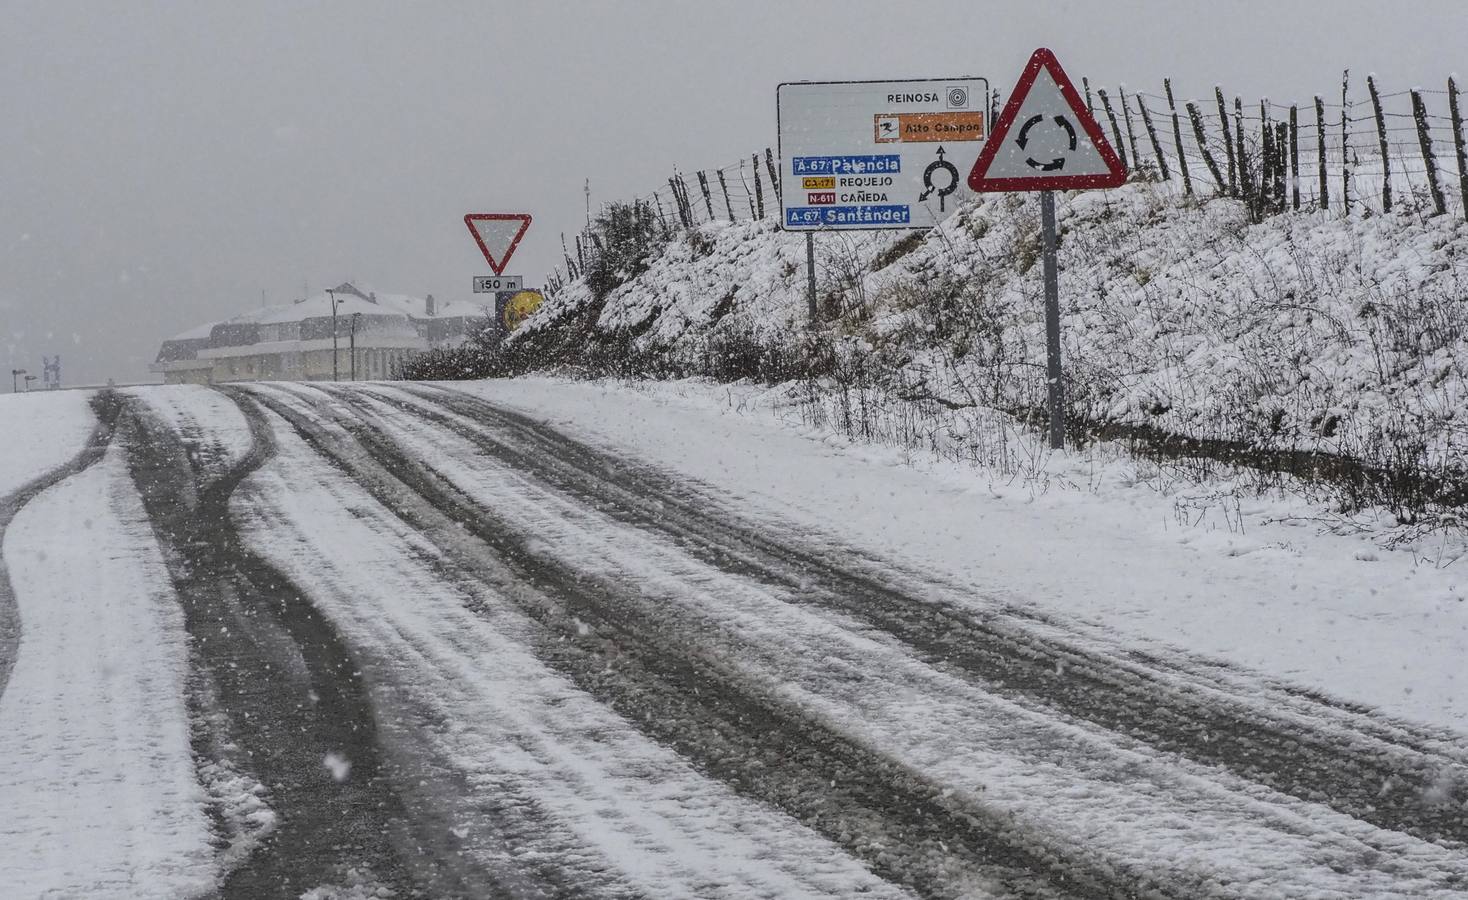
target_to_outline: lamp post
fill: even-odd
[[[350,345],[350,361],[351,381],[357,381],[357,359],[355,349],[355,337],[359,321],[362,314],[359,312],[353,312],[351,318]]]
[[[329,289],[327,291],[331,301],[332,319],[332,333],[333,355],[332,363],[333,375],[332,381],[339,381],[338,364],[337,301],[334,291]]]
[[[12,393],[18,392],[18,380],[19,376],[27,374],[27,370],[23,369],[12,369]]]

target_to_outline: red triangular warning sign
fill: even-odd
[[[969,175],[968,185],[974,192],[1064,190],[1116,187],[1124,183],[1127,171],[1051,51],[1042,47],[1033,53]]]
[[[502,275],[505,266],[531,223],[531,214],[474,214],[465,214],[464,220],[485,258],[496,275]]]

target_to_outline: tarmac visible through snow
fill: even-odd
[[[174,699],[187,716],[191,755],[202,789],[168,795],[176,821],[207,821],[216,897],[259,897],[924,897],[1468,897],[1468,740],[1210,661],[1111,640],[1032,607],[984,599],[973,588],[771,518],[705,483],[591,443],[479,395],[431,385],[278,385],[102,396],[93,444],[70,464],[0,500],[0,534],[15,512],[114,451],[126,462],[103,471],[116,508],[142,508],[159,565],[139,566],[134,577],[178,598],[190,677]],[[104,884],[114,896],[148,896],[147,871],[198,872],[197,848],[159,839],[137,872],[87,871],[85,859],[24,882],[57,891]],[[17,623],[0,634],[0,683],[27,651],[27,604],[0,578],[0,624]],[[31,797],[16,828],[48,826],[42,798]],[[0,869],[30,864],[0,845]],[[0,788],[25,795],[24,772]],[[0,719],[19,699],[0,693]]]

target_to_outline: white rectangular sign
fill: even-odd
[[[494,293],[504,291],[518,291],[523,289],[523,276],[475,276],[473,280],[473,293]]]
[[[977,76],[922,80],[784,83],[777,87],[778,134],[782,171],[782,220],[787,230],[853,230],[932,227],[954,211],[961,200],[972,195],[965,182],[989,131],[988,81]]]

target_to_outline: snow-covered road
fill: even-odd
[[[268,385],[130,392],[107,460],[26,507],[27,539],[5,538],[8,558],[35,559],[56,504],[103,492],[112,516],[97,550],[123,569],[16,578],[21,603],[58,603],[51,618],[23,616],[16,676],[0,703],[22,748],[62,731],[35,718],[44,709],[97,706],[33,685],[46,656],[87,651],[122,684],[172,685],[138,716],[152,743],[123,728],[76,733],[120,754],[110,791],[141,790],[153,839],[112,842],[86,874],[110,896],[154,896],[127,878],[164,871],[166,896],[211,890],[220,896],[705,897],[1468,897],[1468,742],[1449,716],[1383,715],[1351,691],[1188,651],[992,589],[1002,573],[978,579],[914,531],[905,543],[871,522],[883,516],[905,528],[910,505],[944,521],[945,486],[865,460],[833,460],[820,443],[737,417],[704,416],[650,397],[536,382],[443,387],[403,385]],[[43,886],[57,858],[23,849],[54,834],[82,841],[75,809],[36,809],[0,834],[0,857]],[[136,635],[83,651],[85,597],[113,592]],[[43,763],[0,763],[0,790],[68,791]],[[1144,597],[1155,589],[1136,573],[1159,564],[1151,548],[1134,540],[1134,557],[1117,559]],[[1248,591],[1257,571],[1228,582],[1212,570],[1199,595]],[[807,483],[751,478],[775,454]],[[1094,563],[1098,550],[1083,546],[1061,569]],[[121,776],[139,760],[150,760],[149,779]],[[1114,555],[1128,552],[1111,533],[1095,539]],[[1095,572],[1097,591],[1112,591],[1110,572]],[[192,738],[193,772],[176,748]],[[990,512],[1023,528],[1012,508]]]

